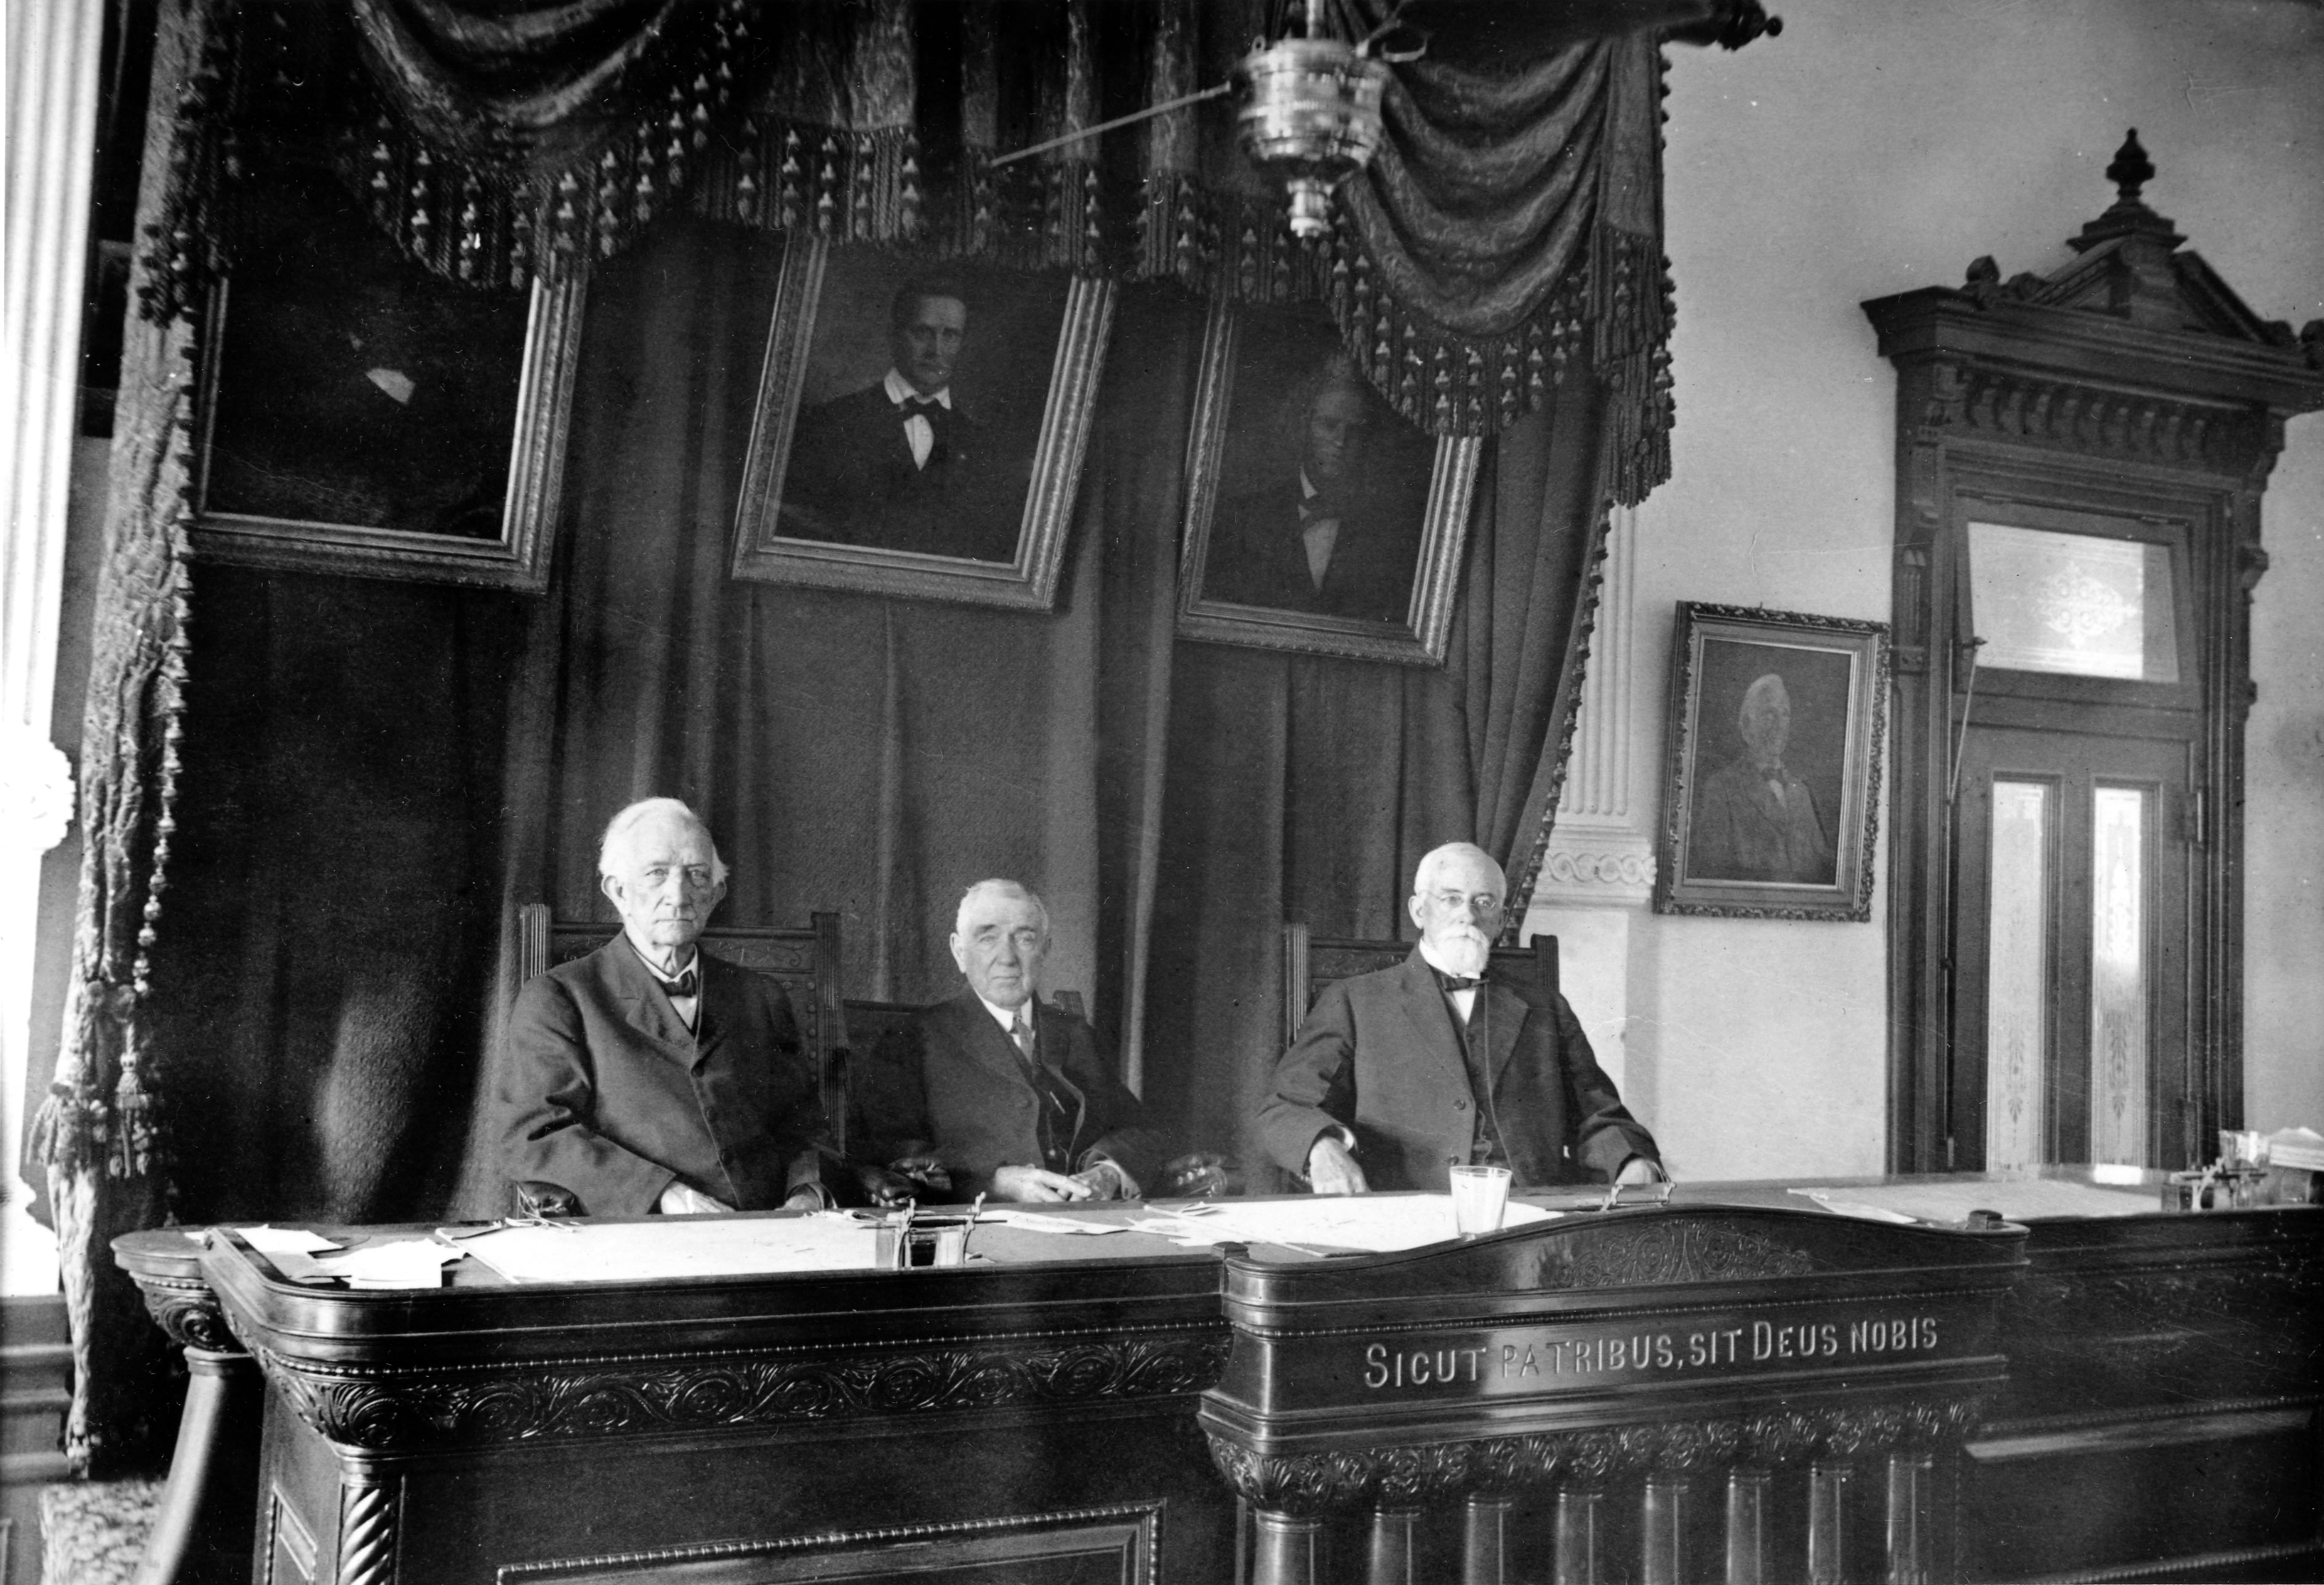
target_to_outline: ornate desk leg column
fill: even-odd
[[[1752,1468],[1730,1470],[1727,1486],[1725,1585],[1764,1585],[1766,1509],[1771,1481],[1768,1472]]]
[[[1554,1585],[1601,1585],[1600,1556],[1602,1493],[1594,1488],[1569,1487],[1561,1488],[1556,1498],[1554,1547]]]
[[[134,1579],[134,1585],[219,1585],[249,1578],[255,1525],[263,1378],[256,1361],[235,1343],[208,1288],[198,1281],[134,1273],[153,1319],[183,1348],[189,1373],[188,1393],[161,1509]]]
[[[1642,1500],[1642,1585],[1681,1585],[1683,1579],[1683,1537],[1684,1525],[1685,1482],[1682,1475],[1657,1470],[1646,1477]]]
[[[1265,1509],[1255,1510],[1256,1539],[1253,1585],[1322,1585],[1319,1557],[1322,1520]]]
[[[401,1481],[374,1471],[358,1474],[351,1471],[344,1475],[335,1577],[338,1585],[393,1585],[399,1576],[397,1562],[397,1530],[401,1516]]]
[[[1845,1562],[1847,1496],[1851,1472],[1848,1464],[1819,1461],[1811,1466],[1808,1550],[1808,1585],[1846,1585]]]
[[[1513,1500],[1507,1493],[1495,1491],[1470,1492],[1463,1504],[1462,1585],[1502,1585],[1506,1578],[1506,1532]]]
[[[1903,1448],[1890,1454],[1887,1466],[1886,1546],[1886,1585],[1930,1585],[1932,1575],[1932,1502],[1934,1477],[1934,1456],[1924,1449]]]
[[[1412,1507],[1382,1507],[1370,1513],[1366,1585],[1416,1585],[1416,1532],[1420,1510]]]

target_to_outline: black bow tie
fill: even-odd
[[[1432,968],[1440,990],[1447,993],[1477,989],[1483,982],[1480,977],[1468,977],[1453,975]]]
[[[699,995],[699,980],[696,969],[690,967],[674,980],[665,980],[663,983],[668,993],[673,998],[691,998]]]

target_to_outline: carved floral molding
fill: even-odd
[[[1264,1454],[1213,1433],[1209,1438],[1213,1462],[1236,1493],[1262,1510],[1304,1516],[1360,1507],[1431,1504],[1457,1500],[1472,1492],[1501,1493],[1566,1481],[1593,1482],[1647,1471],[1683,1473],[1743,1465],[1782,1466],[1810,1459],[1848,1460],[1961,1441],[1983,1414],[1987,1394],[1975,1394],[1918,1403],[1779,1411],[1743,1417],[1654,1424],[1595,1430],[1287,1454]]]
[[[482,1368],[337,1370],[260,1350],[268,1375],[302,1420],[335,1444],[374,1451],[409,1451],[675,1431],[737,1428],[853,1416],[1146,1399],[1200,1392],[1219,1379],[1231,1334],[1223,1325],[1153,1334],[917,1347],[861,1355],[657,1356],[506,1362]]]

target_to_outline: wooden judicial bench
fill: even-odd
[[[1860,1194],[1971,1182],[2003,1216],[1908,1227],[1813,1209],[1778,1184],[1683,1184],[1668,1203],[1601,1210],[1598,1195],[1526,1196],[1563,1218],[1395,1254],[1327,1255],[1261,1244],[1193,1250],[1135,1231],[1071,1239],[980,1227],[984,1261],[956,1269],[513,1286],[461,1261],[442,1290],[353,1292],[292,1285],[232,1231],[135,1233],[115,1248],[197,1369],[162,1525],[140,1580],[403,1585],[774,1585],[786,1580],[911,1580],[916,1585],[1541,1581],[1545,1585],[2324,1579],[2319,1406],[2324,1396],[2324,1210],[2005,1219],[2024,1184],[1958,1178],[1854,1184]]]

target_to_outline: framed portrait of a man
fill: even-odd
[[[1682,602],[1674,637],[1666,773],[1655,905],[1658,912],[1790,919],[1868,920],[1887,666],[1885,623]]]
[[[210,290],[202,359],[202,439],[192,548],[206,559],[311,571],[537,590],[545,587],[558,508],[566,438],[586,288],[580,276],[524,293],[489,292],[440,278],[402,256],[327,172],[281,171],[246,192],[230,274]]]
[[[1323,313],[1214,305],[1208,324],[1188,456],[1178,632],[1192,639],[1410,664],[1443,663],[1482,441],[1472,438],[1431,438],[1395,412],[1370,386],[1342,346],[1338,331]]]
[[[963,263],[936,263],[872,247],[835,247],[824,238],[797,236],[787,243],[766,346],[736,523],[731,571],[736,578],[1044,610],[1053,606],[1112,310],[1111,282]]]

